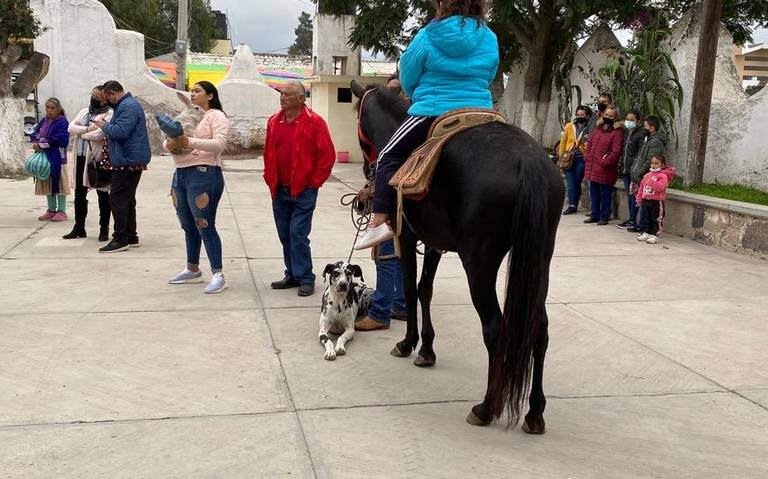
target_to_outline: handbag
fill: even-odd
[[[92,188],[105,188],[111,186],[111,164],[109,161],[109,156],[106,139],[102,144],[102,152],[99,160],[92,160],[87,163],[87,170],[88,182]]]
[[[574,159],[577,150],[581,142],[584,135],[584,131],[578,136],[574,146],[568,151],[564,153],[558,158],[557,165],[562,171],[569,171],[573,167]]]
[[[30,176],[39,180],[47,180],[50,176],[51,166],[44,152],[34,152],[25,162],[24,167],[25,172]]]

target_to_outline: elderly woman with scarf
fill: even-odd
[[[69,181],[67,171],[67,165],[66,150],[69,142],[68,121],[60,101],[56,98],[50,98],[45,103],[46,116],[36,125],[31,138],[34,150],[43,152],[51,166],[49,179],[43,180],[35,180],[35,194],[48,196],[48,208],[46,213],[40,216],[39,220],[56,222],[66,220],[66,197],[69,192]]]
[[[91,186],[88,180],[87,167],[90,161],[100,161],[106,146],[103,133],[100,129],[90,132],[86,132],[89,126],[100,120],[108,122],[111,118],[112,113],[107,103],[103,98],[101,85],[92,90],[89,106],[81,110],[69,126],[69,133],[75,137],[73,150],[76,158],[76,165],[74,169],[75,198],[74,202],[75,216],[75,224],[71,232],[63,236],[64,239],[87,238],[85,225],[88,209],[87,194]],[[97,191],[100,221],[100,228],[99,241],[109,241],[109,226],[111,213],[108,188],[99,188]]]

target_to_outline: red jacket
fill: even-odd
[[[295,198],[305,191],[308,186],[318,189],[325,183],[330,176],[335,160],[335,149],[326,122],[309,108],[304,106],[304,121],[299,123],[294,144],[290,193]],[[277,195],[278,185],[277,158],[277,150],[272,133],[277,124],[284,117],[284,111],[280,111],[268,120],[264,157],[265,168],[263,177],[269,188],[274,199]]]
[[[614,185],[618,178],[618,165],[621,155],[623,140],[623,130],[619,129],[614,129],[604,130],[602,126],[595,129],[589,137],[588,141],[587,154],[585,160],[585,178],[589,181],[601,184]]]
[[[673,167],[668,167],[658,172],[650,172],[645,175],[638,188],[636,195],[636,200],[639,205],[643,200],[655,200],[662,201],[666,199],[666,191],[669,185],[675,176],[676,172]]]

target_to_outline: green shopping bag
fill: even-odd
[[[51,167],[46,155],[42,152],[34,152],[26,161],[24,167],[26,173],[31,176],[39,180],[45,180],[49,178]]]

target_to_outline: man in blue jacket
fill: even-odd
[[[139,246],[136,218],[136,191],[143,171],[146,170],[151,158],[151,149],[147,130],[145,113],[136,99],[129,93],[124,92],[122,85],[116,81],[109,81],[103,85],[102,91],[105,98],[114,110],[110,123],[98,122],[95,127],[101,128],[107,140],[112,170],[112,179],[110,191],[110,200],[114,223],[113,241],[98,250],[102,253],[113,253]]]

